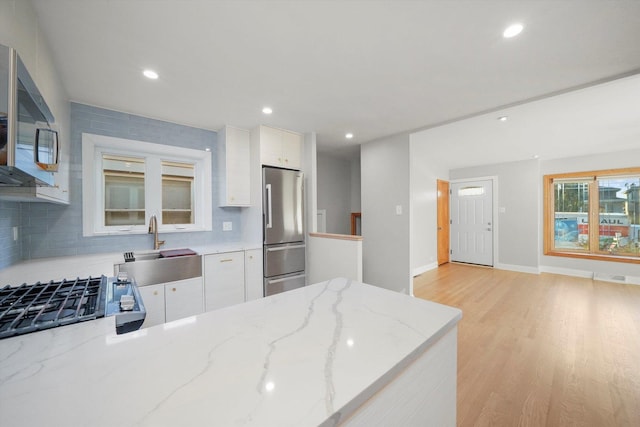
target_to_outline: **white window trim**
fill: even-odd
[[[160,177],[160,161],[171,161],[195,164],[194,195],[194,224],[159,224],[159,232],[187,232],[212,230],[212,188],[211,153],[206,151],[138,141],[86,133],[82,133],[82,154],[83,236],[146,234],[148,230],[147,226],[152,214],[161,217],[160,195],[149,192],[149,180],[145,178],[145,225],[131,226],[105,226],[103,217],[104,189],[101,164],[102,153],[106,153],[137,157],[145,157],[147,172]]]

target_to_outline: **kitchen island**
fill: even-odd
[[[122,335],[116,335],[112,317],[0,340],[0,426],[60,425],[69,426],[133,425],[152,426],[247,426],[420,425],[455,426],[457,325],[462,313],[456,309],[344,279],[335,279],[265,298]]]

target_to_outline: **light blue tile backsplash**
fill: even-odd
[[[21,260],[21,240],[13,241],[13,227],[20,227],[21,217],[20,208],[21,210],[21,203],[15,202],[0,201],[0,269],[17,262]],[[0,286],[4,285],[0,282]]]
[[[55,256],[153,249],[153,235],[82,237],[82,174],[81,133],[90,133],[155,143],[198,149],[211,148],[213,169],[212,173],[213,227],[212,232],[162,233],[160,238],[167,241],[165,247],[182,247],[239,241],[242,234],[239,208],[217,208],[219,175],[216,170],[217,160],[217,132],[204,130],[71,102],[70,169],[70,205],[65,206],[48,203],[0,202],[0,269],[22,260]],[[233,232],[222,231],[222,221],[233,221]],[[13,226],[19,226],[20,239],[13,242]]]

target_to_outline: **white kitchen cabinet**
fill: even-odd
[[[199,314],[204,311],[203,300],[203,286],[202,277],[197,277],[168,283],[164,285],[165,297],[165,321],[168,322],[179,319]]]
[[[301,165],[302,135],[293,132],[282,130],[282,153],[285,167],[293,169],[301,169]]]
[[[146,310],[145,320],[142,327],[148,327],[199,314],[203,312],[203,286],[202,277],[194,278],[160,284],[138,287]]]
[[[261,164],[300,170],[301,166],[302,135],[294,132],[265,126],[261,126],[256,130],[259,132]]]
[[[139,291],[145,307],[146,313],[145,320],[142,326],[144,328],[164,323],[165,321],[165,305],[164,284],[158,284],[156,285],[151,285],[139,287]]]
[[[226,126],[218,132],[218,167],[220,175],[220,206],[236,206],[243,207],[250,206],[251,202],[250,197],[250,131],[228,126]]]
[[[254,249],[245,251],[245,300],[249,301],[261,298],[264,296],[263,285],[263,270],[262,249]]]
[[[205,310],[209,311],[245,302],[244,264],[244,251],[205,255],[203,263],[204,265],[204,280]]]

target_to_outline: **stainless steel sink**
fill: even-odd
[[[154,251],[152,252],[134,252],[133,255],[136,261],[153,260],[162,258],[161,254],[160,256],[160,251]]]
[[[144,286],[181,280],[198,277],[202,276],[202,259],[201,255],[194,255],[178,256],[166,258],[161,256],[160,251],[150,251],[148,252],[134,252],[133,255],[135,261],[116,264],[114,268],[116,275],[120,272],[126,272],[128,276],[134,278],[138,286]]]

